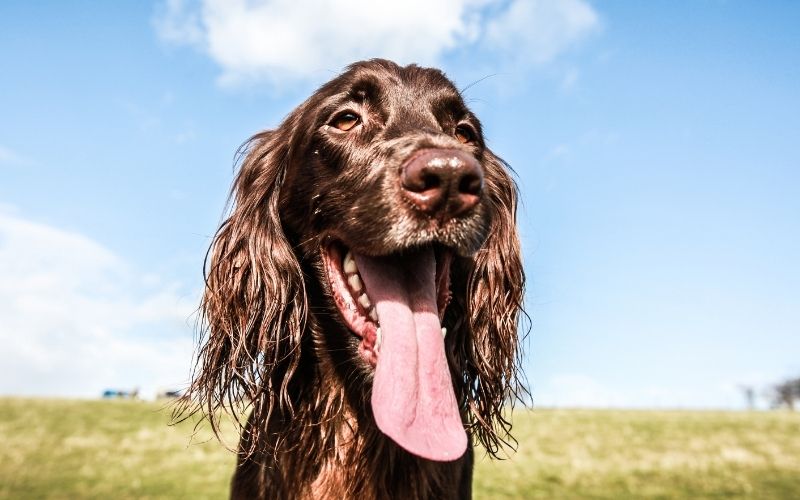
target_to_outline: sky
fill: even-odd
[[[768,385],[800,371],[800,3],[785,1],[609,2],[578,0],[469,0],[381,2],[203,0],[196,2],[1,2],[0,11],[0,394],[96,398],[104,388],[141,388],[145,396],[187,384],[196,334],[196,310],[202,290],[202,261],[226,204],[236,148],[256,131],[277,126],[290,110],[351,61],[378,56],[442,68],[457,84],[484,125],[489,147],[516,170],[522,206],[518,217],[527,274],[526,305],[532,320],[523,363],[536,406],[742,408],[741,385],[753,386],[761,396]]]

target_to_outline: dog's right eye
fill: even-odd
[[[360,123],[361,119],[358,115],[352,112],[344,112],[333,119],[331,125],[342,131],[348,131]]]

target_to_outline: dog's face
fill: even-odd
[[[443,342],[447,326],[442,324],[451,295],[451,267],[454,257],[469,258],[484,244],[491,226],[491,210],[484,183],[495,172],[485,166],[491,153],[485,149],[480,123],[467,107],[454,85],[438,70],[413,67],[401,68],[391,63],[373,62],[359,64],[327,84],[299,109],[298,118],[303,135],[294,138],[281,199],[281,218],[288,232],[305,253],[304,260],[316,262],[328,305],[335,305],[339,320],[349,331],[344,344],[335,328],[326,328],[321,342],[337,351],[343,347],[358,355],[360,368],[372,373],[372,409],[380,428],[408,450],[433,459],[456,459],[463,451],[466,441]]]
[[[306,136],[299,140],[295,167],[287,173],[284,209],[291,227],[314,239],[325,238],[339,241],[356,252],[375,256],[396,253],[409,248],[438,243],[466,257],[475,252],[487,237],[490,217],[483,194],[484,159],[485,149],[479,121],[469,110],[454,85],[439,70],[414,67],[403,68],[387,63],[370,62],[356,65],[348,72],[328,83],[304,105],[301,118]],[[427,149],[428,157],[416,159],[428,162],[425,172],[410,172],[415,156],[424,155]],[[438,186],[437,182],[454,183],[450,186]],[[437,161],[447,163],[438,168],[434,165]],[[445,171],[461,168],[453,174]]]
[[[493,427],[508,429],[501,410],[516,382],[516,325],[524,281],[515,226],[516,190],[504,163],[486,148],[478,119],[469,111],[456,87],[438,70],[374,60],[355,64],[320,89],[293,111],[277,129],[256,134],[247,145],[233,189],[233,209],[212,244],[203,309],[210,335],[201,352],[201,370],[193,383],[193,395],[212,410],[228,401],[251,400],[268,416],[278,399],[289,408],[298,405],[288,381],[303,385],[299,373],[321,373],[339,380],[355,408],[364,397],[370,399],[367,411],[381,430],[410,452],[435,460],[457,459],[468,443],[462,417],[493,453],[499,439]]]

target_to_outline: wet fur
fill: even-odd
[[[231,489],[232,498],[438,499],[471,497],[473,449],[454,462],[432,462],[407,453],[378,430],[371,414],[370,397],[372,369],[357,353],[359,339],[346,328],[333,302],[319,252],[332,237],[365,254],[379,255],[436,242],[457,250],[451,270],[451,299],[442,324],[447,328],[446,349],[457,398],[472,442],[479,442],[493,456],[510,437],[503,406],[519,392],[517,329],[524,284],[515,219],[516,189],[506,165],[485,146],[477,118],[468,110],[455,86],[437,70],[373,60],[354,64],[295,109],[277,129],[258,133],[242,148],[240,168],[232,189],[231,211],[214,238],[206,268],[206,287],[202,304],[204,333],[191,386],[182,400],[177,414],[203,413],[216,431],[224,414],[240,424],[239,458]],[[476,156],[484,170],[485,192],[479,205],[468,215],[443,226],[418,216],[397,197],[397,170],[413,152],[426,147],[463,148]],[[341,134],[326,126],[336,112],[349,105],[358,108],[365,121],[358,133]],[[461,144],[452,137],[458,121],[467,120],[478,132],[474,144]]]

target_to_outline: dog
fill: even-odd
[[[438,499],[471,497],[473,442],[480,442],[492,456],[513,440],[503,407],[521,391],[517,329],[522,307],[524,277],[515,222],[517,190],[508,166],[487,148],[480,123],[452,82],[439,70],[376,59],[355,63],[316,91],[275,129],[256,133],[240,150],[229,210],[210,247],[205,268],[206,285],[201,305],[203,333],[190,387],[183,397],[181,413],[202,412],[217,432],[223,415],[232,415],[241,432],[237,465],[231,487],[231,498]]]

